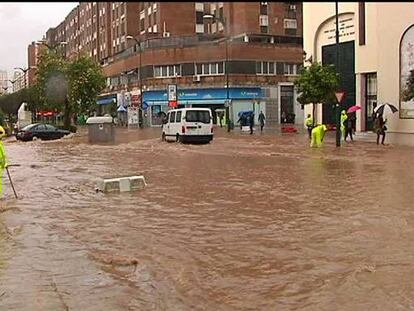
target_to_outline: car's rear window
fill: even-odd
[[[189,122],[193,122],[210,123],[210,115],[209,111],[195,110],[190,110],[186,112],[186,121]]]

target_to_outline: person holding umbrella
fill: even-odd
[[[353,140],[353,124],[352,113],[348,113],[347,115],[348,117],[345,122],[345,135],[344,140],[347,141],[348,134],[350,137],[352,142]]]
[[[376,141],[377,145],[379,144],[379,140],[381,135],[382,135],[381,145],[386,145],[384,144],[386,133],[385,133],[387,129],[386,124],[387,120],[384,121],[382,114],[379,114],[376,118],[374,124],[374,128],[377,135],[377,139]]]
[[[381,135],[382,135],[382,139],[381,144],[384,145],[385,138],[387,129],[386,123],[387,119],[384,120],[384,115],[387,113],[394,113],[398,111],[398,109],[393,105],[389,103],[385,103],[378,106],[374,109],[374,112],[377,116],[374,123],[374,129],[377,134],[377,144],[379,144],[379,140]]]

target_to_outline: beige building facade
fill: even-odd
[[[340,69],[344,74],[342,83],[347,92],[344,108],[355,104],[362,107],[357,113],[356,131],[361,132],[372,131],[372,115],[374,107],[383,103],[391,103],[399,109],[395,114],[386,114],[388,130],[387,140],[392,143],[408,145],[414,145],[414,101],[405,101],[402,95],[405,88],[409,72],[414,69],[414,3],[406,2],[338,2],[340,37]],[[330,63],[335,46],[335,2],[306,2],[303,4],[304,48],[307,58],[315,62]],[[329,111],[333,108],[318,105],[316,121],[327,123]],[[305,107],[305,113],[311,113],[311,107]]]

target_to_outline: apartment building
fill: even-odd
[[[8,75],[6,70],[0,70],[0,95],[4,94],[8,92]]]
[[[293,83],[303,60],[302,37],[302,4],[298,2],[82,2],[68,14],[64,22],[46,34],[47,42],[66,41],[65,54],[70,59],[84,52],[100,62],[107,77],[107,87],[99,100],[100,104],[115,102],[119,105],[137,105],[145,102],[145,111],[142,122],[150,126],[161,124],[156,116],[159,112],[169,109],[165,91],[169,84],[177,84],[179,91],[178,105],[182,106],[203,105],[215,109],[229,109],[229,118],[236,119],[238,112],[244,109],[266,111],[269,123],[280,123],[280,115],[284,112],[294,116],[292,122],[301,123],[303,119],[303,110],[297,103]],[[63,28],[60,39],[58,27]],[[137,39],[129,41],[128,36]]]
[[[301,3],[263,2],[202,2],[189,3],[147,2],[140,5],[140,26],[137,38],[141,42],[142,52],[137,54],[136,47],[131,47],[120,53],[113,54],[109,62],[104,64],[104,71],[108,78],[107,94],[102,97],[102,103],[117,101],[119,105],[126,102],[125,98],[136,98],[137,102],[145,102],[144,124],[153,125],[160,125],[159,112],[169,110],[166,89],[169,84],[176,84],[179,90],[178,106],[200,106],[209,107],[214,111],[218,109],[229,109],[228,117],[235,121],[239,112],[243,110],[262,110],[267,114],[269,123],[276,124],[282,122],[280,117],[283,112],[291,116],[290,120],[298,124],[303,123],[303,109],[297,102],[293,82],[301,66],[303,57],[302,42],[302,7]],[[205,18],[213,14],[216,18]],[[154,37],[154,27],[158,34]]]
[[[25,78],[26,80],[26,76],[23,72],[15,70],[13,74],[13,82],[14,80],[13,87],[13,92],[16,92],[26,87],[26,83]]]
[[[39,42],[37,42],[33,41],[28,47],[27,53],[28,55],[28,70],[26,74],[27,75],[26,80],[27,78],[27,86],[29,87],[35,84],[36,80],[36,74],[37,70],[38,58],[42,50],[46,50],[47,48],[46,46]]]

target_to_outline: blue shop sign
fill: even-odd
[[[208,100],[221,99],[223,100],[227,98],[227,90],[224,88],[212,88],[208,89],[190,89],[178,90],[178,101],[201,100],[199,101]],[[261,88],[229,88],[229,99],[250,99],[261,98],[263,93]],[[144,92],[143,97],[144,101],[150,102],[155,101],[167,101],[167,90],[163,91],[150,91]]]
[[[100,105],[105,105],[114,103],[118,102],[117,101],[116,93],[115,95],[103,96],[97,99],[97,104]]]

